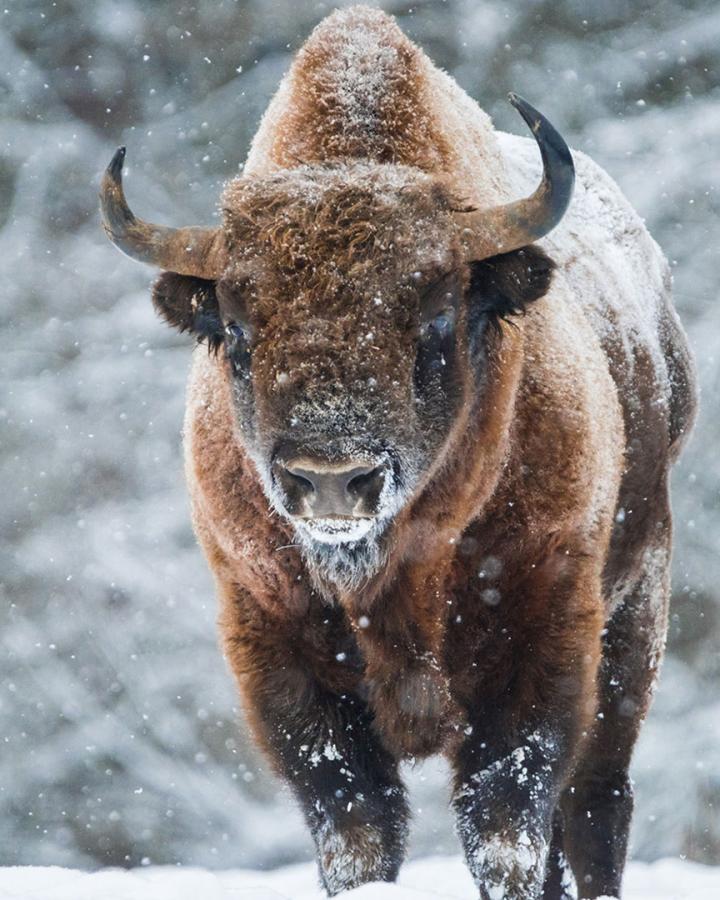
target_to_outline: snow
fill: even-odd
[[[320,900],[327,896],[318,888],[315,867],[311,864],[303,864],[265,872],[242,870],[212,872],[198,868],[153,867],[129,870],[107,869],[92,873],[57,867],[17,867],[0,869],[0,897],[4,900],[158,900]],[[454,900],[475,900],[477,894],[463,861],[456,857],[430,857],[407,864],[395,885],[375,883],[338,895],[356,900],[428,900],[433,897]],[[651,864],[631,863],[626,874],[624,894],[625,900],[715,900],[720,894],[720,869],[676,859],[666,859]]]

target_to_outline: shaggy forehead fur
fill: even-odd
[[[301,382],[372,391],[374,386],[403,393],[411,376],[407,363],[407,345],[416,334],[420,296],[425,288],[449,271],[461,269],[462,261],[453,215],[458,203],[441,182],[409,167],[356,163],[336,166],[308,166],[262,178],[237,179],[228,186],[223,198],[224,222],[229,258],[220,294],[225,318],[249,318],[255,330],[253,377],[276,383],[275,391],[297,389]]]
[[[452,214],[460,205],[443,183],[408,166],[365,163],[306,166],[262,178],[235,179],[227,186],[223,198],[226,235],[231,256],[235,256],[239,273],[257,275],[270,266],[303,290],[321,288],[334,296],[362,278],[376,284],[390,275],[409,274],[418,267],[450,265],[454,228]]]

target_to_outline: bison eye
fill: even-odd
[[[454,330],[456,313],[454,308],[449,307],[437,313],[433,318],[426,322],[421,327],[421,337],[424,339],[443,339],[449,337]]]
[[[225,343],[227,358],[236,377],[247,381],[250,377],[251,357],[250,346],[251,332],[249,327],[240,323],[230,322],[224,328],[226,338]]]
[[[244,325],[236,323],[230,323],[225,326],[225,333],[231,344],[249,341],[250,337],[249,329]]]

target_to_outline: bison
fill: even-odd
[[[301,49],[260,124],[242,174],[225,187],[219,228],[172,228],[149,224],[129,211],[120,181],[125,149],[118,150],[102,180],[101,201],[106,233],[125,254],[163,270],[153,288],[153,304],[167,322],[208,346],[194,353],[185,424],[187,473],[195,526],[217,584],[222,640],[256,738],[297,797],[314,839],[322,884],[330,895],[371,881],[394,881],[404,854],[410,816],[398,763],[441,752],[454,770],[452,802],[469,869],[484,900],[570,897],[574,877],[580,897],[619,896],[633,802],[628,766],[662,656],[666,628],[671,540],[668,475],[692,423],[695,401],[692,359],[671,302],[669,267],[639,218],[607,175],[584,154],[571,151],[547,119],[516,94],[509,99],[529,126],[542,158],[541,182],[532,140],[495,132],[488,117],[380,11],[356,6],[325,18]]]

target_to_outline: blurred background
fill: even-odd
[[[96,211],[99,175],[118,143],[127,143],[129,201],[148,219],[175,224],[214,222],[221,184],[239,171],[261,114],[295,52],[316,23],[337,5],[306,0],[197,0],[188,3],[97,0],[9,0],[0,14],[0,815],[0,862],[94,866],[179,862],[214,867],[269,866],[310,857],[310,842],[289,796],[251,748],[237,705],[232,680],[217,647],[212,583],[192,533],[182,476],[181,425],[191,342],[156,322],[149,299],[150,270],[126,260],[103,238]],[[674,475],[676,545],[669,653],[633,768],[638,793],[632,852],[644,860],[673,853],[720,864],[720,454],[720,304],[717,287],[720,256],[720,8],[715,1],[625,0],[505,2],[420,0],[382,5],[494,117],[497,127],[525,133],[503,98],[513,88],[543,109],[574,146],[589,153],[616,178],[672,261],[679,310],[697,356],[704,402],[693,442]],[[413,853],[456,852],[443,765],[432,761],[409,772],[415,816]]]

